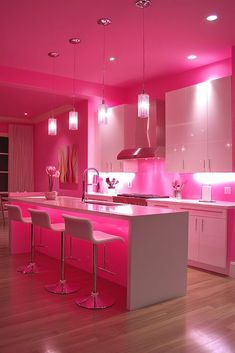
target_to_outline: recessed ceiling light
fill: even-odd
[[[27,111],[26,113],[25,111],[24,116],[27,117],[28,115]]]
[[[188,55],[187,58],[189,60],[194,60],[198,57],[196,55],[192,54],[190,55]]]
[[[109,60],[111,61],[115,61],[115,57],[110,57]]]
[[[207,21],[211,21],[210,22],[217,20],[218,16],[214,14],[215,15],[210,15],[206,17]]]

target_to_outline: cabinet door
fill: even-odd
[[[198,261],[204,263],[215,266],[224,268],[226,267],[227,249],[227,234],[226,219],[219,219],[207,217],[201,218],[199,244],[199,252]]]
[[[189,221],[188,240],[188,258],[189,260],[198,261],[199,251],[199,234],[200,220],[201,219],[196,216],[189,215]]]
[[[168,92],[166,96],[166,169],[171,172],[192,172],[205,171],[206,145],[206,135],[207,103],[206,87],[203,83],[198,85],[192,86],[176,91]]]
[[[124,146],[124,106],[123,105],[114,107],[109,110],[108,125],[99,125],[100,150],[101,166],[102,171],[108,172],[117,171],[121,171],[122,165],[117,159],[117,155]]]
[[[232,137],[231,114],[231,77],[225,77],[220,79],[215,80],[208,82],[208,157],[209,171],[220,172],[232,171]]]

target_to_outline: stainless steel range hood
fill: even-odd
[[[149,119],[141,119],[136,116],[130,118],[134,119],[133,122],[131,131],[129,131],[129,134],[135,134],[133,146],[129,146],[118,153],[117,158],[119,160],[147,159],[152,158],[156,158],[161,159],[165,157],[165,106],[163,101],[155,101],[150,103],[150,115]]]

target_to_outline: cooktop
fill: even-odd
[[[120,194],[117,194],[117,196],[126,197],[141,198],[145,199],[152,198],[169,198],[169,196],[156,194],[149,194],[133,193],[124,193]]]

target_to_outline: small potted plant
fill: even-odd
[[[175,180],[172,182],[172,186],[174,195],[175,198],[180,199],[182,198],[182,190],[184,186],[185,183],[181,181],[177,180]]]
[[[55,199],[57,195],[57,191],[53,191],[53,188],[54,178],[59,178],[60,174],[60,173],[56,168],[55,166],[47,166],[46,168],[46,172],[48,176],[49,187],[49,191],[44,193],[46,194],[45,195],[46,199],[51,200],[55,200]]]

